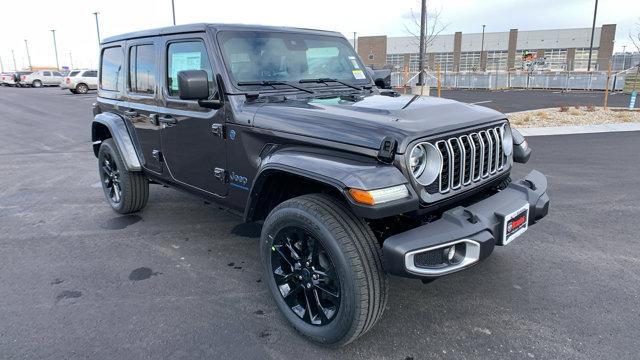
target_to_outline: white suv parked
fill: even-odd
[[[87,69],[89,70],[73,70],[65,77],[63,79],[59,86],[63,89],[69,89],[71,93],[78,94],[84,94],[91,90],[97,90],[97,70]]]
[[[62,74],[57,71],[42,70],[40,71],[36,71],[28,75],[22,75],[20,79],[20,84],[23,86],[30,86],[38,88],[44,86],[58,86],[62,79]]]

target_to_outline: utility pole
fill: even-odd
[[[13,48],[12,51],[11,49],[13,61],[14,67],[14,71],[18,71],[18,68],[16,64],[15,55]]]
[[[421,20],[420,27],[419,60],[419,71],[418,86],[425,86],[425,78],[424,74],[425,66],[425,48],[426,42],[426,17],[427,9],[426,0],[421,0]]]
[[[100,45],[101,41],[100,35],[99,24],[98,16],[99,12],[94,12],[93,14],[95,17],[96,26],[98,42],[98,45]]]
[[[26,49],[27,57],[29,65],[29,70],[33,70],[29,52],[28,43],[27,39],[24,39]]]
[[[56,62],[56,67],[59,71],[60,69],[58,57],[57,46],[56,42],[55,29],[52,29],[51,31],[53,35],[53,41],[55,54]]]
[[[173,23],[174,27],[176,24],[175,11],[174,0],[171,0],[172,7]]]
[[[72,54],[73,53],[69,52],[70,65],[71,69],[74,69],[73,63]]]
[[[587,70],[591,72],[591,63],[593,48],[594,35],[596,22],[597,10],[598,4],[598,0],[595,0],[595,4],[593,20],[591,35],[589,52],[588,61],[588,66]]]
[[[480,61],[482,65],[482,60],[484,51],[484,47],[485,29],[486,25],[484,23],[482,26],[482,35],[481,44]],[[479,70],[484,71],[486,68],[486,60],[485,63],[485,67],[484,69],[481,65]]]
[[[0,58],[0,72],[4,72],[4,67],[1,56]]]

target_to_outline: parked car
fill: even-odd
[[[24,75],[28,75],[32,73],[29,71],[19,71],[17,72],[8,72],[2,73],[1,79],[2,85],[7,86],[19,86],[20,77]]]
[[[33,87],[37,88],[45,86],[58,86],[62,79],[62,75],[58,71],[41,70],[26,74],[20,76],[20,84],[23,86]]]
[[[90,90],[97,90],[97,70],[90,70],[72,70],[68,75],[64,77],[60,83],[61,89],[67,89],[71,92],[75,94],[86,94]]]
[[[386,308],[388,274],[429,281],[468,268],[489,256],[496,247],[509,244],[548,213],[547,178],[535,169],[522,179],[510,180],[513,162],[525,163],[532,152],[524,138],[509,124],[506,115],[490,109],[440,98],[381,94],[347,39],[337,32],[264,26],[194,24],[131,33],[107,38],[101,43],[99,87],[92,125],[93,148],[106,201],[116,212],[124,214],[140,211],[147,205],[150,184],[161,184],[185,190],[238,214],[244,221],[263,223],[259,243],[264,283],[284,317],[302,334],[317,343],[339,345],[349,343],[373,327]]]

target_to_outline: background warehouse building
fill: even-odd
[[[441,71],[459,72],[472,71],[501,71],[525,69],[532,61],[523,61],[523,54],[529,53],[529,60],[536,59],[536,69],[579,71],[587,71],[591,32],[591,28],[522,31],[515,29],[505,32],[488,32],[484,34],[480,33],[464,34],[458,31],[454,34],[437,36],[428,44],[426,62],[427,68],[434,70],[439,63]],[[366,64],[376,68],[390,67],[396,71],[406,70],[413,72],[418,72],[419,42],[416,37],[363,36],[357,39],[357,51]],[[591,70],[606,70],[609,62],[612,58],[616,28],[616,24],[607,24],[595,29]]]

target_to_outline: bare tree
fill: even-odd
[[[430,47],[435,40],[437,36],[443,32],[447,28],[449,24],[445,24],[441,21],[442,9],[434,9],[427,6],[427,14],[425,24],[426,31],[424,51],[424,56],[428,52]],[[420,46],[420,33],[421,23],[420,0],[417,3],[417,11],[412,8],[410,10],[404,17],[407,21],[403,24],[407,33],[412,37],[412,41],[416,46]]]
[[[629,36],[629,38],[634,46],[637,50],[639,53],[640,51],[640,18],[638,23],[636,23],[636,28],[632,31],[630,31]]]

